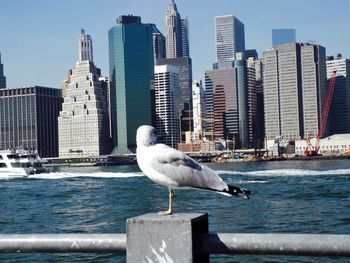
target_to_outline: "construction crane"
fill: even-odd
[[[320,147],[320,139],[323,137],[327,122],[329,111],[334,90],[336,81],[336,71],[333,71],[332,76],[329,82],[328,83],[328,87],[327,87],[325,103],[321,119],[321,124],[318,132],[316,136],[316,142],[314,146],[311,142],[310,139],[306,139],[307,145],[308,143],[308,148],[304,151],[304,155],[307,156],[314,156],[318,155],[318,151]]]

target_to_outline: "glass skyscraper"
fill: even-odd
[[[236,70],[234,67],[221,68],[205,71],[205,87],[206,109],[207,131],[209,135],[211,132],[215,140],[221,139],[228,140],[239,140],[239,121],[237,85],[237,79]]]
[[[189,23],[188,18],[184,18],[186,19],[181,19],[182,43],[182,57],[190,57],[189,42]]]
[[[3,64],[1,64],[1,52],[0,55],[0,88],[6,88],[6,77],[4,75],[4,71]]]
[[[115,113],[112,112],[116,130],[114,132],[116,147],[114,153],[124,154],[135,152],[136,148],[136,130],[140,125],[151,124],[151,89],[153,88],[154,76],[154,63],[152,31],[150,26],[141,23],[141,17],[129,15],[118,17],[116,26],[112,27],[109,31],[109,56],[112,104],[111,109],[115,108]]]
[[[272,29],[272,46],[274,47],[278,45],[284,44],[295,43],[296,41],[296,33],[295,29]]]
[[[232,15],[225,16],[218,16],[215,18],[216,26],[215,25],[216,31],[216,44],[217,62],[222,62],[226,61],[235,60],[236,56],[236,53],[245,51],[245,40],[244,25],[239,19]]]
[[[152,31],[153,37],[153,43],[154,61],[154,65],[156,64],[156,60],[158,59],[165,58],[166,56],[166,43],[165,38],[164,36],[156,26],[155,24],[148,24],[150,27]]]

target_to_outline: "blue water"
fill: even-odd
[[[231,233],[235,232],[266,233],[309,233],[350,234],[350,162],[346,160],[325,160],[321,161],[292,161],[253,163],[232,163],[208,164],[211,168],[215,169],[226,182],[248,188],[254,193],[250,200],[223,196],[212,192],[193,190],[181,190],[176,193],[174,206],[175,212],[196,212],[209,214],[209,232]],[[168,204],[168,191],[163,187],[156,185],[141,173],[137,166],[112,166],[108,167],[66,167],[58,168],[52,173],[40,175],[26,179],[0,179],[0,233],[125,233],[125,219],[143,214],[165,210]],[[0,254],[0,262],[125,262],[125,257],[108,254]],[[279,256],[253,256],[213,255],[210,262],[348,262],[350,259],[338,258],[295,257]]]

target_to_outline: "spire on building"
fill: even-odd
[[[85,34],[85,30],[83,29],[81,29],[81,34],[79,38],[79,61],[83,61],[87,60],[93,62],[93,54],[92,39],[90,35]]]
[[[166,17],[166,57],[169,58],[173,58],[182,57],[182,32],[181,17],[177,10],[176,3],[172,0],[171,0],[168,7]]]
[[[6,88],[6,78],[4,74],[3,65],[2,63],[1,65],[1,52],[0,55],[0,88]]]

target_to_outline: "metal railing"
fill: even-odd
[[[308,256],[333,256],[350,257],[350,235],[310,234],[263,234],[241,233],[208,233],[208,214],[179,214],[167,217],[163,217],[156,214],[147,214],[127,220],[127,234],[0,234],[0,253],[112,253],[118,255],[126,255],[127,262],[146,262],[150,260],[156,262],[161,258],[163,262],[209,262],[209,254],[279,255]]]
[[[301,234],[260,234],[238,233],[234,234],[224,233],[216,234],[202,234],[195,242],[195,253],[202,254],[256,254],[310,256],[337,256],[350,257],[350,235]],[[107,253],[111,253],[119,255],[126,255],[127,241],[126,234],[0,234],[0,252],[5,253]]]
[[[22,253],[112,253],[120,255],[126,255],[126,234],[0,234],[0,252],[5,253],[21,252]]]
[[[253,254],[284,255],[307,256],[337,256],[350,257],[350,235],[336,235],[314,234],[253,234],[245,233],[229,234],[224,233],[220,234],[202,234],[197,247],[200,247],[201,253],[214,254]]]

